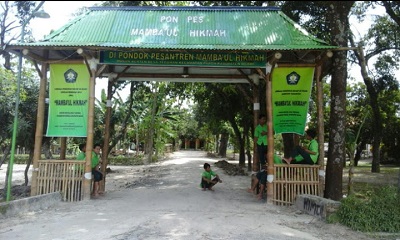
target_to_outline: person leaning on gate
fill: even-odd
[[[92,173],[94,177],[94,182],[92,196],[96,197],[100,195],[98,194],[103,194],[103,192],[99,190],[100,184],[99,184],[103,179],[103,175],[100,169],[101,165],[100,155],[101,145],[99,144],[95,144],[93,149],[92,156],[91,167],[92,165]]]
[[[103,192],[99,190],[99,182],[103,180],[103,175],[101,171],[100,170],[100,163],[101,165],[100,156],[100,152],[101,148],[100,144],[95,144],[93,149],[91,163],[92,172],[94,179],[94,181],[92,195],[93,196],[97,197],[98,195],[103,194]],[[76,158],[77,160],[84,161],[86,158],[86,145],[87,144],[83,143],[78,146],[81,151]]]

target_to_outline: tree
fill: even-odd
[[[346,105],[347,68],[347,51],[336,51],[333,56],[332,63],[333,61],[331,84],[331,104],[329,142],[328,158],[326,170],[326,180],[325,197],[334,200],[339,200],[343,197],[342,190],[343,161],[345,161]],[[348,20],[350,11],[355,1],[338,1],[336,2],[329,2],[328,12],[327,12],[332,39],[331,40],[332,44],[342,47],[348,47],[349,24]]]
[[[326,174],[325,197],[335,200],[340,200],[342,197],[342,186],[343,164],[345,160],[345,140],[346,118],[346,96],[347,74],[347,51],[335,51],[330,65],[325,65],[328,67],[323,71],[323,76],[331,74],[331,91],[329,124],[329,143],[328,160],[326,168]],[[348,47],[348,37],[350,33],[349,24],[349,14],[355,1],[318,2],[314,1],[305,1],[301,2],[285,1],[282,7],[283,11],[291,18],[306,28],[312,34],[319,38],[328,42],[332,45],[343,47]]]
[[[219,149],[219,155],[224,156],[228,140],[227,135],[229,132],[224,123],[228,121],[231,128],[232,128],[235,139],[239,147],[239,165],[244,166],[245,164],[245,141],[248,134],[243,132],[245,128],[248,132],[250,128],[243,127],[252,125],[252,121],[253,117],[251,109],[251,102],[247,101],[246,97],[244,101],[237,101],[237,99],[243,99],[243,91],[248,92],[247,95],[249,95],[250,89],[248,85],[240,84],[241,88],[237,88],[238,84],[230,84],[212,83],[202,84],[198,83],[199,88],[194,93],[194,98],[199,107],[197,112],[199,121],[203,125],[212,126],[213,134],[224,136],[220,139],[224,147]]]
[[[379,16],[363,38],[357,44],[353,35],[348,36],[352,47],[358,47],[358,51],[353,51],[354,61],[360,66],[361,72],[368,94],[373,117],[372,126],[373,139],[372,144],[372,152],[373,158],[371,172],[380,172],[381,150],[380,146],[382,141],[384,128],[384,120],[383,107],[386,105],[381,102],[382,96],[387,94],[392,91],[398,91],[398,84],[393,73],[393,68],[398,68],[398,62],[400,55],[398,52],[398,40],[394,32],[400,32],[400,27],[396,21],[400,15],[399,12],[399,4],[392,1],[377,3],[384,5],[387,12],[390,17],[384,16]],[[368,65],[371,59],[376,59],[374,66],[375,71],[369,70]],[[357,7],[363,9],[369,6],[361,4]],[[363,14],[359,17],[362,21]]]

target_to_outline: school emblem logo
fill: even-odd
[[[66,83],[75,83],[77,79],[78,74],[72,69],[68,69],[64,74],[64,76]]]
[[[290,85],[297,85],[300,79],[300,75],[299,74],[295,72],[292,72],[286,76],[287,84]]]

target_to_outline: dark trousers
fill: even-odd
[[[309,153],[306,152],[302,147],[298,146],[296,146],[293,151],[291,156],[294,160],[295,156],[300,155],[303,157],[303,160],[299,161],[292,160],[291,164],[306,164],[313,165],[315,164],[312,160]]]
[[[204,188],[208,188],[212,187],[217,184],[220,180],[218,177],[215,177],[211,182],[211,183],[206,182],[208,181],[203,180],[203,177],[201,180],[201,187]]]
[[[266,163],[266,156],[265,156],[267,152],[268,148],[267,150],[267,145],[261,144],[263,145],[257,145],[257,148],[259,160],[259,164],[260,164],[259,168],[260,170],[262,165],[263,167]]]
[[[99,171],[98,171],[93,168],[92,171],[92,173],[94,177],[94,181],[97,182],[101,181],[103,178],[103,174]]]

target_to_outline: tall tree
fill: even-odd
[[[386,105],[382,101],[383,97],[393,91],[398,91],[398,84],[393,69],[400,67],[398,63],[400,57],[399,48],[399,41],[396,33],[400,32],[400,28],[398,20],[400,15],[400,4],[395,1],[388,1],[386,2],[362,3],[358,4],[355,12],[365,12],[368,7],[377,7],[374,5],[383,5],[388,15],[377,16],[366,35],[361,38],[357,44],[354,34],[348,36],[352,47],[359,48],[353,52],[353,60],[360,66],[361,74],[367,90],[369,98],[369,102],[372,112],[372,134],[373,138],[372,145],[372,154],[373,158],[371,172],[380,172],[381,152],[381,144],[382,142],[386,115],[383,109]],[[373,69],[368,65],[374,58]],[[359,14],[359,19],[363,20],[365,14]]]
[[[347,70],[347,51],[336,51],[333,56],[332,63],[333,61],[331,84],[331,104],[329,142],[328,160],[326,170],[326,176],[325,197],[334,200],[340,200],[343,196],[342,192],[343,184],[343,162],[346,158],[345,144],[346,124],[346,102]],[[337,1],[335,2],[328,2],[327,14],[331,31],[331,43],[337,46],[344,47],[348,47],[348,39],[350,32],[349,17],[350,11],[355,1]]]
[[[329,129],[329,143],[328,160],[326,168],[326,174],[325,197],[331,199],[338,200],[342,198],[342,186],[343,164],[346,156],[345,151],[346,110],[347,60],[347,51],[339,50],[341,51],[335,51],[332,60],[332,64],[325,70],[323,75],[331,74],[331,89]],[[333,2],[319,1],[303,1],[299,2],[289,1],[285,1],[282,8],[285,13],[295,21],[299,23],[307,29],[312,34],[319,38],[328,42],[332,45],[343,47],[348,47],[348,37],[350,32],[349,25],[349,18],[350,10],[356,1],[339,1]]]

